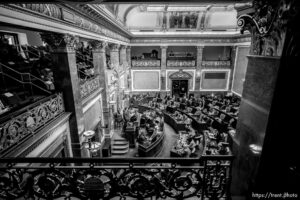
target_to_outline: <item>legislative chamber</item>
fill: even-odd
[[[283,197],[289,199],[298,199],[300,178],[296,139],[292,130],[297,124],[291,114],[293,106],[297,107],[295,94],[297,90],[292,88],[294,60],[299,55],[298,34],[295,23],[298,19],[298,4],[293,1],[220,0],[210,1],[137,1],[63,0],[42,2],[37,0],[10,2],[6,0],[0,4],[0,199],[139,199],[163,199],[240,200],[264,198],[267,191],[268,198]]]

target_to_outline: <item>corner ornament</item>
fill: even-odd
[[[275,56],[280,56],[282,52],[283,44],[285,37],[287,23],[291,19],[296,15],[295,0],[253,0],[253,8],[254,12],[250,14],[244,14],[238,17],[237,25],[240,29],[242,35],[246,29],[252,33],[252,48],[251,53],[256,55]]]

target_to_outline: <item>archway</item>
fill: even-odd
[[[189,81],[192,77],[189,73],[185,72],[181,69],[177,72],[172,73],[169,77],[170,78],[172,82],[171,83],[171,93],[173,97],[173,95],[176,97],[181,97],[188,96],[189,88]]]

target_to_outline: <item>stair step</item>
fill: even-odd
[[[128,145],[120,146],[112,146],[112,150],[127,150],[129,147],[129,143]]]
[[[112,153],[111,151],[112,155],[122,155],[126,154],[129,150],[130,149],[120,150],[113,150],[112,148]]]
[[[113,145],[127,145],[128,143],[128,141],[124,140],[126,141],[113,141]]]
[[[113,141],[128,141],[124,138],[114,138]]]

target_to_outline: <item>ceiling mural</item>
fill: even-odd
[[[238,31],[237,22],[237,14],[236,7],[241,5],[229,4],[208,5],[210,4],[196,5],[169,4],[165,5],[155,4],[154,5],[148,4],[105,4],[106,9],[114,15],[116,20],[121,21],[125,28],[134,34],[138,32],[165,32],[188,31],[192,32],[219,31]]]

